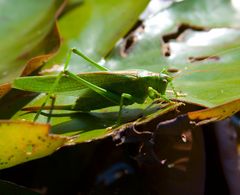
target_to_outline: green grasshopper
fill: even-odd
[[[41,107],[29,107],[28,110],[40,110],[35,118],[36,119],[42,110],[52,108],[45,106],[48,99],[52,94],[79,95],[79,91],[86,90],[78,98],[75,104],[70,105],[54,106],[54,109],[71,110],[84,111],[84,112],[112,106],[119,105],[118,119],[117,124],[120,124],[122,113],[122,109],[124,105],[130,105],[134,103],[142,104],[148,96],[152,99],[161,98],[168,102],[170,101],[165,95],[166,90],[168,83],[171,83],[172,77],[165,73],[156,73],[144,70],[113,71],[111,71],[95,62],[76,49],[72,49],[69,53],[63,70],[58,76],[35,76],[21,77],[16,79],[13,84],[13,87],[18,89],[35,92],[40,92],[49,93],[44,103]],[[95,72],[81,73],[76,75],[67,70],[72,52],[82,57],[92,65],[99,69],[101,71]]]

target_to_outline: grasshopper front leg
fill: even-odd
[[[165,94],[161,94],[156,90],[151,87],[148,87],[148,95],[151,99],[155,100],[153,99],[160,98],[167,102],[171,102],[172,101],[168,99]]]
[[[164,94],[161,94],[156,90],[151,87],[148,87],[148,97],[149,97],[153,100],[154,100],[153,102],[144,109],[144,114],[145,112],[145,111],[152,107],[152,106],[158,102],[159,102],[159,98],[163,100],[162,101],[161,103],[165,102],[164,101],[168,103],[171,103],[171,99],[170,101]]]
[[[134,103],[134,99],[132,95],[126,93],[122,93],[121,96],[120,102],[120,106],[119,110],[118,115],[117,125],[121,124],[122,113],[122,109],[124,105],[124,99],[132,100]]]

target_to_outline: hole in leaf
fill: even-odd
[[[127,34],[124,38],[125,38],[120,48],[120,54],[122,57],[126,57],[130,52],[132,47],[134,46],[138,39],[139,34],[141,34],[144,30],[144,26],[141,20],[138,20],[133,27]]]
[[[218,56],[201,56],[197,57],[189,57],[188,59],[190,63],[194,63],[195,62],[207,60],[217,61],[221,58]]]
[[[172,33],[167,34],[162,37],[163,46],[162,47],[162,52],[164,56],[169,57],[171,54],[171,50],[169,46],[169,42],[172,40],[181,40],[186,30],[190,30],[199,31],[203,31],[208,30],[202,27],[189,25],[187,24],[182,24],[180,25],[179,25],[176,31]]]

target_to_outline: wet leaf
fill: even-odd
[[[0,144],[0,169],[2,169],[16,165],[24,162],[43,157],[49,155],[65,144],[68,140],[67,138],[62,136],[54,135],[49,134],[49,130],[50,126],[47,124],[39,124],[27,122],[7,121],[0,121],[0,133],[1,137]]]

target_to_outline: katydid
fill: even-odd
[[[130,105],[134,103],[142,104],[148,96],[153,99],[158,98],[162,98],[167,101],[169,101],[165,94],[168,83],[170,83],[172,79],[168,74],[162,73],[156,73],[144,70],[111,71],[93,61],[76,49],[72,49],[68,56],[62,72],[56,76],[35,76],[21,77],[15,80],[13,84],[13,87],[18,89],[35,92],[40,92],[49,93],[48,97],[53,94],[74,95],[79,95],[79,91],[86,90],[78,98],[75,104],[55,106],[52,108],[55,109],[85,111],[90,111],[111,106],[118,105],[120,106],[119,110],[118,123],[120,123],[122,112],[122,107],[125,105]],[[102,71],[95,72],[81,73],[76,75],[67,70],[71,55],[72,52],[82,57],[96,67]],[[43,103],[42,107],[28,108],[34,110],[39,109],[51,109],[44,104]]]

